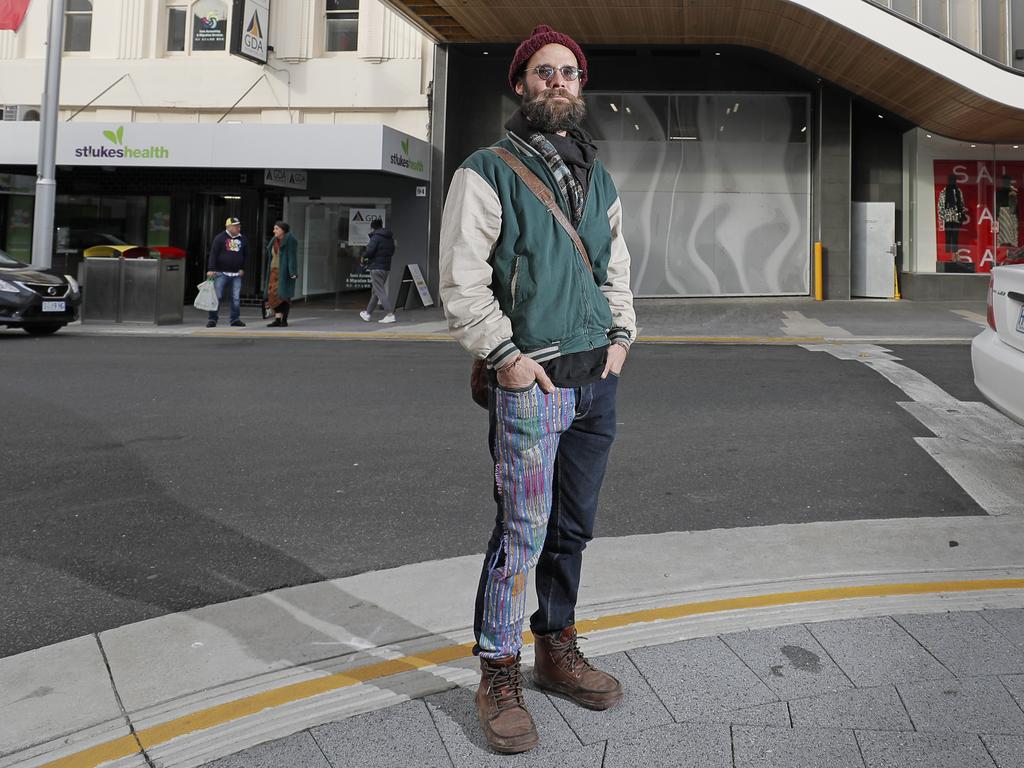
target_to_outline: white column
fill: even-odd
[[[145,56],[147,36],[146,27],[147,8],[152,3],[145,3],[134,0],[119,0],[120,14],[119,37],[117,51],[117,58],[122,59],[139,59]]]

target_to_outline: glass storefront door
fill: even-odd
[[[803,295],[809,294],[810,258],[810,147],[808,139],[809,96],[801,94],[635,94],[589,93],[587,125],[599,147],[599,155],[616,183],[625,213],[623,229],[632,256],[632,287],[637,297]]]
[[[386,227],[391,215],[391,198],[325,198],[289,197],[286,202],[285,215],[291,226],[292,233],[299,240],[300,282],[300,296],[315,296],[369,288],[368,276],[360,268],[360,259],[365,248],[369,218],[382,217]]]

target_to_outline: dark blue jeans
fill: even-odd
[[[490,445],[495,467],[496,521],[485,556],[476,599],[474,625],[477,653],[490,657],[502,657],[519,652],[525,609],[525,586],[528,570],[534,566],[539,608],[529,619],[533,634],[556,632],[574,624],[583,552],[593,535],[598,499],[615,433],[617,377],[610,375],[606,379],[546,396],[536,385],[530,392],[516,393],[492,385],[489,399]]]

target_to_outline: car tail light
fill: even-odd
[[[989,326],[993,331],[997,330],[996,325],[994,307],[994,276],[990,275],[990,280],[987,295],[987,322]]]

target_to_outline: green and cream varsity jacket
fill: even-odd
[[[531,191],[496,154],[484,148],[471,155],[455,173],[446,199],[440,236],[440,291],[451,334],[467,351],[496,368],[521,352],[540,362],[618,342],[631,343],[637,334],[629,280],[630,257],[622,235],[621,206],[613,181],[600,161],[594,161],[582,219],[577,230],[594,266],[592,274],[567,233]],[[571,211],[545,161],[526,141],[511,133],[497,145],[513,152],[550,188],[570,221]]]

